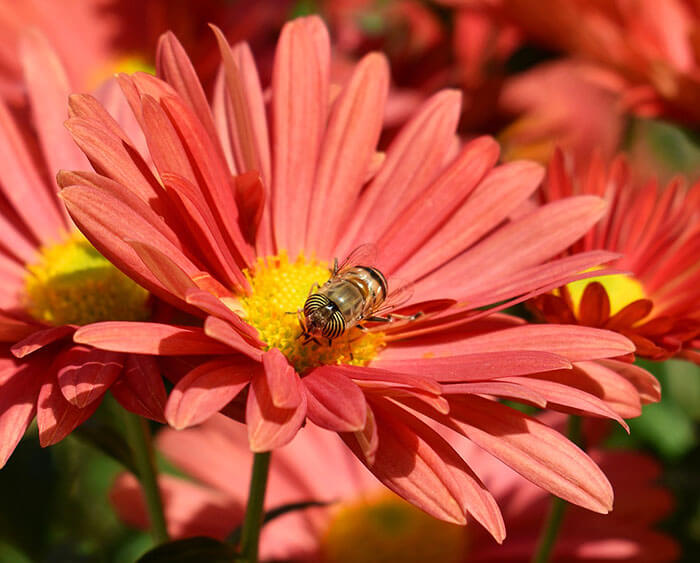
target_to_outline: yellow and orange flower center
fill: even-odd
[[[302,254],[292,263],[284,252],[279,255],[266,258],[258,258],[254,272],[245,272],[253,292],[240,300],[245,313],[246,321],[257,329],[262,340],[271,348],[278,348],[301,375],[317,365],[338,364],[367,365],[385,344],[382,333],[369,333],[353,328],[330,344],[305,343],[300,336],[302,332],[296,311],[301,310],[314,284],[322,285],[330,276],[327,264],[316,260],[307,260]]]
[[[578,318],[580,310],[580,306],[583,294],[587,285],[593,282],[599,282],[604,288],[608,296],[610,303],[610,315],[612,316],[634,301],[647,298],[643,286],[635,277],[625,274],[615,274],[590,278],[573,282],[567,285],[567,288],[571,297],[574,308],[574,313]]]
[[[26,266],[24,304],[27,312],[37,319],[52,325],[74,324],[83,325],[93,322],[109,320],[146,320],[151,312],[148,303],[149,293],[122,273],[107,260],[79,233],[75,232],[62,241],[41,248],[37,262]]]
[[[399,561],[403,563],[428,562],[454,563],[466,560],[468,537],[464,527],[437,520],[393,494],[383,492],[374,497],[342,505],[332,518],[322,541],[323,560],[327,563],[391,563]]]

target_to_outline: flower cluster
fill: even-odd
[[[321,3],[336,38],[317,14],[281,22],[280,12],[247,2],[237,7],[243,20],[212,29],[202,45],[188,37],[193,59],[173,32],[160,34],[152,61],[125,73],[124,47],[81,67],[68,40],[57,51],[71,59],[68,72],[49,41],[57,41],[46,21],[26,31],[31,10],[6,25],[18,57],[0,69],[0,233],[0,467],[4,466],[35,418],[41,447],[55,444],[76,430],[135,473],[119,477],[110,496],[118,514],[129,524],[151,528],[158,542],[202,535],[235,544],[215,543],[229,555],[256,562],[263,509],[290,511],[263,528],[260,554],[265,559],[324,561],[526,560],[538,549],[564,560],[677,558],[676,542],[650,528],[670,511],[669,494],[653,483],[658,466],[645,455],[589,449],[590,434],[564,431],[566,419],[608,419],[629,433],[627,421],[661,398],[661,383],[634,359],[700,361],[699,185],[678,177],[665,186],[640,180],[618,150],[626,111],[641,104],[615,105],[620,92],[650,81],[657,109],[675,116],[686,104],[659,81],[658,52],[678,63],[687,45],[644,51],[648,12],[625,19],[626,3],[610,10],[582,1],[552,11],[563,23],[552,36],[528,2],[493,1],[458,3],[455,32],[469,32],[448,45],[441,17],[452,11],[407,0],[371,8],[361,2]],[[524,44],[528,35],[589,57],[536,68],[508,82],[497,99],[484,93],[501,89],[506,62]],[[585,31],[615,46],[626,28],[638,32],[616,60],[584,49],[565,24],[580,12]],[[548,492],[573,505],[556,545],[540,539],[540,528],[558,525],[548,513]],[[166,458],[199,483],[155,473],[148,435],[160,423],[157,441]],[[495,136],[464,131],[506,109],[525,114]],[[112,407],[127,411],[128,446],[113,435]],[[94,89],[100,61],[117,73]],[[666,21],[689,9],[679,0],[663,10]],[[260,54],[240,38],[249,26],[262,46]],[[625,85],[604,80],[604,64],[615,66]],[[639,494],[649,500],[644,510],[633,509]],[[639,468],[634,479],[621,478],[630,465]],[[274,49],[265,37],[281,26]],[[401,28],[408,31],[404,42],[391,42]],[[98,433],[82,425],[90,419],[101,425]],[[417,58],[428,66],[411,77]],[[95,27],[95,44],[103,44],[102,27]],[[478,107],[490,109],[472,121]]]

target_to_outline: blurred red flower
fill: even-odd
[[[293,512],[273,520],[262,529],[261,554],[264,560],[325,561],[439,561],[443,562],[490,561],[528,561],[532,557],[549,507],[549,495],[476,447],[466,443],[460,453],[469,460],[502,507],[509,537],[499,547],[482,529],[469,525],[465,529],[434,520],[382,489],[381,485],[351,456],[336,437],[312,425],[300,431],[293,442],[273,454],[266,510],[297,502],[322,501],[331,506]],[[165,430],[158,436],[158,446],[169,461],[195,481],[173,476],[161,476],[160,480],[169,532],[174,539],[203,535],[223,539],[241,524],[245,504],[251,456],[247,448],[244,427],[224,417],[214,417],[200,427],[180,432]],[[648,456],[631,452],[594,451],[591,456],[604,468],[616,490],[615,509],[608,515],[597,515],[570,505],[553,554],[554,561],[673,561],[680,552],[671,537],[653,530],[653,526],[671,512],[671,495],[655,482],[659,475],[659,466]],[[120,475],[109,496],[121,519],[134,526],[146,528],[148,519],[138,481],[130,474]]]

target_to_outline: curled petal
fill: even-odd
[[[366,401],[361,389],[346,376],[339,372],[321,372],[314,370],[303,378],[304,388],[306,392],[308,415],[309,419],[320,426],[338,432],[354,432],[361,431],[365,426],[368,414]]]
[[[301,402],[294,408],[281,408],[274,405],[268,379],[264,374],[258,374],[252,379],[247,401],[246,414],[246,423],[248,427],[248,435],[251,450],[257,452],[268,451],[282,446],[291,441],[299,429],[306,415],[307,408],[306,396],[303,392],[301,380],[296,375],[298,392],[301,396]]]
[[[176,385],[169,396],[165,411],[165,417],[169,424],[178,430],[201,423],[216,413],[234,398],[249,382],[251,378],[260,365],[245,358],[227,359],[209,361],[196,367],[184,376]]]

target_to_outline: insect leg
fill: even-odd
[[[389,322],[387,323],[403,320],[413,321],[422,316],[423,314],[422,312],[418,312],[412,315],[408,315],[390,314],[383,317],[377,316],[367,317],[363,319],[364,321],[375,322]]]

